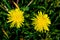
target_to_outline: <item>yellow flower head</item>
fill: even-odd
[[[12,27],[16,26],[16,28],[20,28],[20,25],[21,27],[24,21],[24,18],[23,13],[25,13],[18,8],[11,10],[7,13],[10,13],[6,15],[8,15],[8,19],[7,17],[8,21],[7,20],[8,24],[10,21],[11,23],[10,27]]]
[[[42,14],[41,10],[40,13],[39,11],[37,16],[36,14],[36,18],[33,19],[33,23],[32,23],[35,27],[34,28],[36,31],[43,32],[44,29],[45,32],[50,30],[49,29],[48,27],[50,23],[51,25],[51,22],[47,14]]]

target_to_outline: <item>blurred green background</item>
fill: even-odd
[[[60,0],[0,0],[0,40],[60,40]],[[35,16],[33,15],[39,11],[40,9],[43,13],[44,12],[49,15],[49,16],[51,20],[51,24],[49,28],[51,30],[49,32],[43,33],[35,31],[33,26],[31,25],[32,21],[31,18]],[[7,22],[7,16],[8,12],[6,12],[12,9],[16,8],[14,4],[13,5],[13,1],[17,3],[20,8],[20,9],[24,11],[24,15],[25,19],[24,26],[18,29],[16,28],[11,28],[8,26],[10,26]]]

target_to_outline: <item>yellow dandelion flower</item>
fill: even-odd
[[[20,25],[21,27],[24,21],[24,18],[23,13],[25,13],[18,8],[11,10],[8,12],[10,14],[7,14],[8,18],[7,17],[8,21],[7,20],[8,23],[11,22],[10,27],[12,27],[16,26],[16,28],[20,28]]]
[[[48,14],[42,14],[41,10],[40,13],[39,11],[37,16],[36,14],[36,18],[33,18],[33,22],[32,23],[35,27],[34,28],[36,31],[43,32],[44,29],[46,31],[44,32],[49,31],[49,27],[48,29],[49,24],[51,24],[51,22],[48,16]]]

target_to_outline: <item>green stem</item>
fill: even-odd
[[[18,29],[16,29],[16,36],[18,40]]]

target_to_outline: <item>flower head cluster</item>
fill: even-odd
[[[10,13],[6,15],[8,16],[7,20],[8,18],[8,23],[11,22],[10,27],[14,27],[15,25],[16,28],[20,28],[20,25],[21,27],[24,21],[24,18],[23,13],[25,13],[18,8],[15,9],[11,10],[7,13]]]
[[[36,18],[33,19],[33,23],[32,23],[35,27],[34,28],[36,31],[43,32],[44,29],[45,32],[50,30],[49,29],[48,27],[50,23],[51,25],[51,22],[48,16],[48,14],[42,14],[41,10],[40,13],[39,11],[37,16],[36,14]]]

